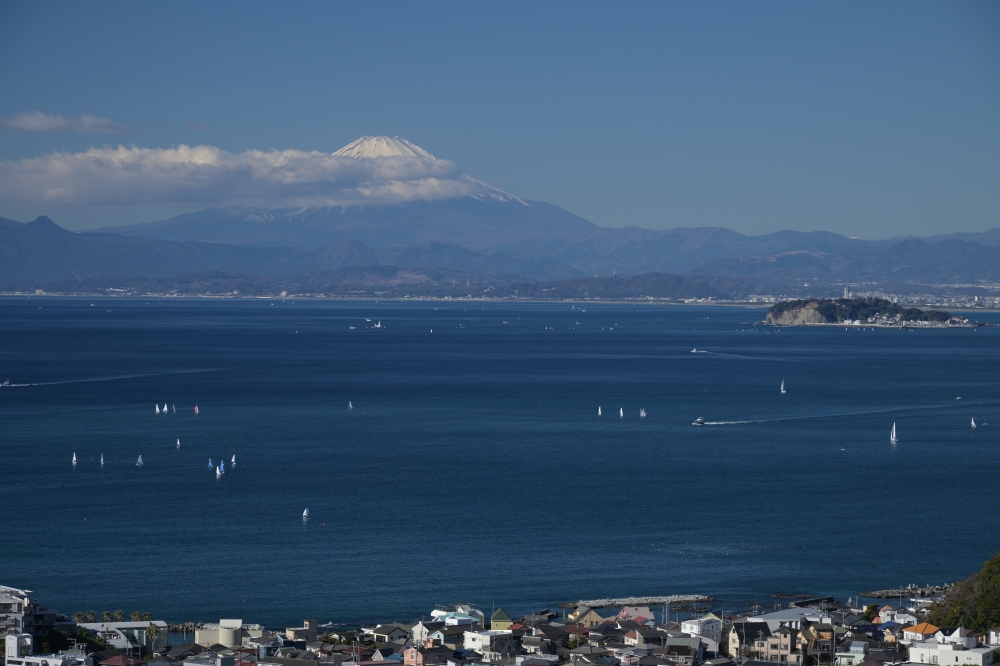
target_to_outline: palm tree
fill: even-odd
[[[73,617],[74,621],[78,623],[83,623],[85,619],[85,617],[84,613],[80,612],[74,612]]]
[[[107,623],[112,621],[113,617],[111,612],[107,611],[103,611],[101,614],[102,622],[103,622]]]
[[[92,623],[96,622],[96,616],[95,611],[91,610],[86,612],[85,618],[87,623]]]
[[[119,610],[114,611],[113,617],[115,622],[123,622],[125,618],[124,614],[122,610],[118,609]]]
[[[152,616],[151,612],[143,612],[142,615],[141,619],[144,621],[150,621],[152,620]]]
[[[133,622],[137,622],[141,620],[141,613],[138,611],[134,611],[130,613],[130,620]]]

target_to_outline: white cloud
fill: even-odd
[[[132,134],[136,131],[129,126],[115,122],[107,118],[84,114],[74,118],[67,118],[63,116],[46,114],[40,111],[31,111],[9,116],[0,117],[0,124],[7,128],[21,131],[42,133],[63,132],[109,133],[126,134]]]
[[[52,203],[78,205],[136,205],[165,204],[291,206],[298,207],[391,203],[406,201],[453,198],[495,190],[461,173],[454,163],[430,157],[393,156],[358,159],[313,151],[286,150],[230,152],[211,146],[179,146],[165,150],[120,146],[97,148],[78,153],[57,153],[16,161],[0,161],[0,200],[27,203]]]

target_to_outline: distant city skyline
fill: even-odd
[[[869,239],[986,230],[1000,225],[1000,8],[995,3],[683,4],[364,4],[168,3],[76,5],[15,2],[0,6],[0,179],[0,216],[27,221],[44,214],[71,230],[152,221],[211,206],[332,200],[349,184],[375,184],[373,199],[461,196],[464,174],[519,197],[553,203],[604,227],[724,226],[745,234],[823,230]],[[400,136],[439,159],[408,158],[406,179],[347,169],[329,154],[365,135]]]

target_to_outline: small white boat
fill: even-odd
[[[353,410],[353,406],[352,401],[349,401],[348,408],[349,412],[351,410]]]
[[[178,450],[181,446],[180,440],[178,439],[177,439],[176,443],[176,447]]]
[[[623,418],[624,414],[623,412],[623,408],[620,408],[620,418]]]
[[[598,416],[601,416],[602,414],[601,408],[599,405],[597,412]]]
[[[167,403],[164,403],[164,405],[162,411],[164,414],[168,413],[168,407]]]
[[[374,328],[378,329],[382,329],[381,324],[379,320],[374,327]]]
[[[139,467],[143,466],[143,462],[142,457],[140,454],[136,463],[136,466]]]
[[[349,326],[349,330],[356,330],[356,327],[354,326]]]
[[[8,379],[1,385],[4,387],[9,387],[10,385],[9,379]]]
[[[898,440],[896,430],[896,423],[894,422],[891,432],[890,439],[891,442],[896,443]]]
[[[160,409],[158,404],[156,404],[155,407],[156,414],[158,414],[160,413]]]
[[[221,468],[217,467],[216,470],[216,478],[220,478],[222,474]]]
[[[75,452],[74,451],[72,458],[72,464],[75,465],[77,464],[77,460]]]
[[[640,410],[640,418],[644,418],[646,417],[646,413],[643,407]]]
[[[371,319],[367,318],[364,320],[367,322],[371,322]]]
[[[971,428],[974,429],[978,426],[976,424],[974,418],[975,417],[972,417],[971,424]]]
[[[308,508],[306,508],[303,512],[302,516],[303,520],[308,520],[310,517],[310,513]]]
[[[236,458],[235,453],[232,457],[231,461],[231,465],[234,466],[235,466],[236,462]]]
[[[705,422],[703,417],[698,417],[693,421],[692,425],[697,426],[701,426],[705,425]]]
[[[784,379],[783,378],[781,384],[780,389],[780,393],[782,394],[786,394],[785,383]]]
[[[698,353],[698,350],[695,348],[694,347],[691,351],[691,353]]]
[[[176,405],[174,404],[172,404],[172,413],[176,413]]]
[[[104,464],[103,452],[100,457],[100,465],[103,466]]]
[[[194,414],[197,415],[199,414],[199,409],[197,405],[195,405],[194,410]]]

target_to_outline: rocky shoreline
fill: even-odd
[[[871,598],[890,598],[904,596],[908,598],[915,596],[921,597],[940,596],[949,593],[954,587],[954,583],[948,583],[943,585],[928,585],[923,587],[911,584],[904,588],[898,588],[882,590],[877,590],[869,592],[864,592],[859,596]]]

